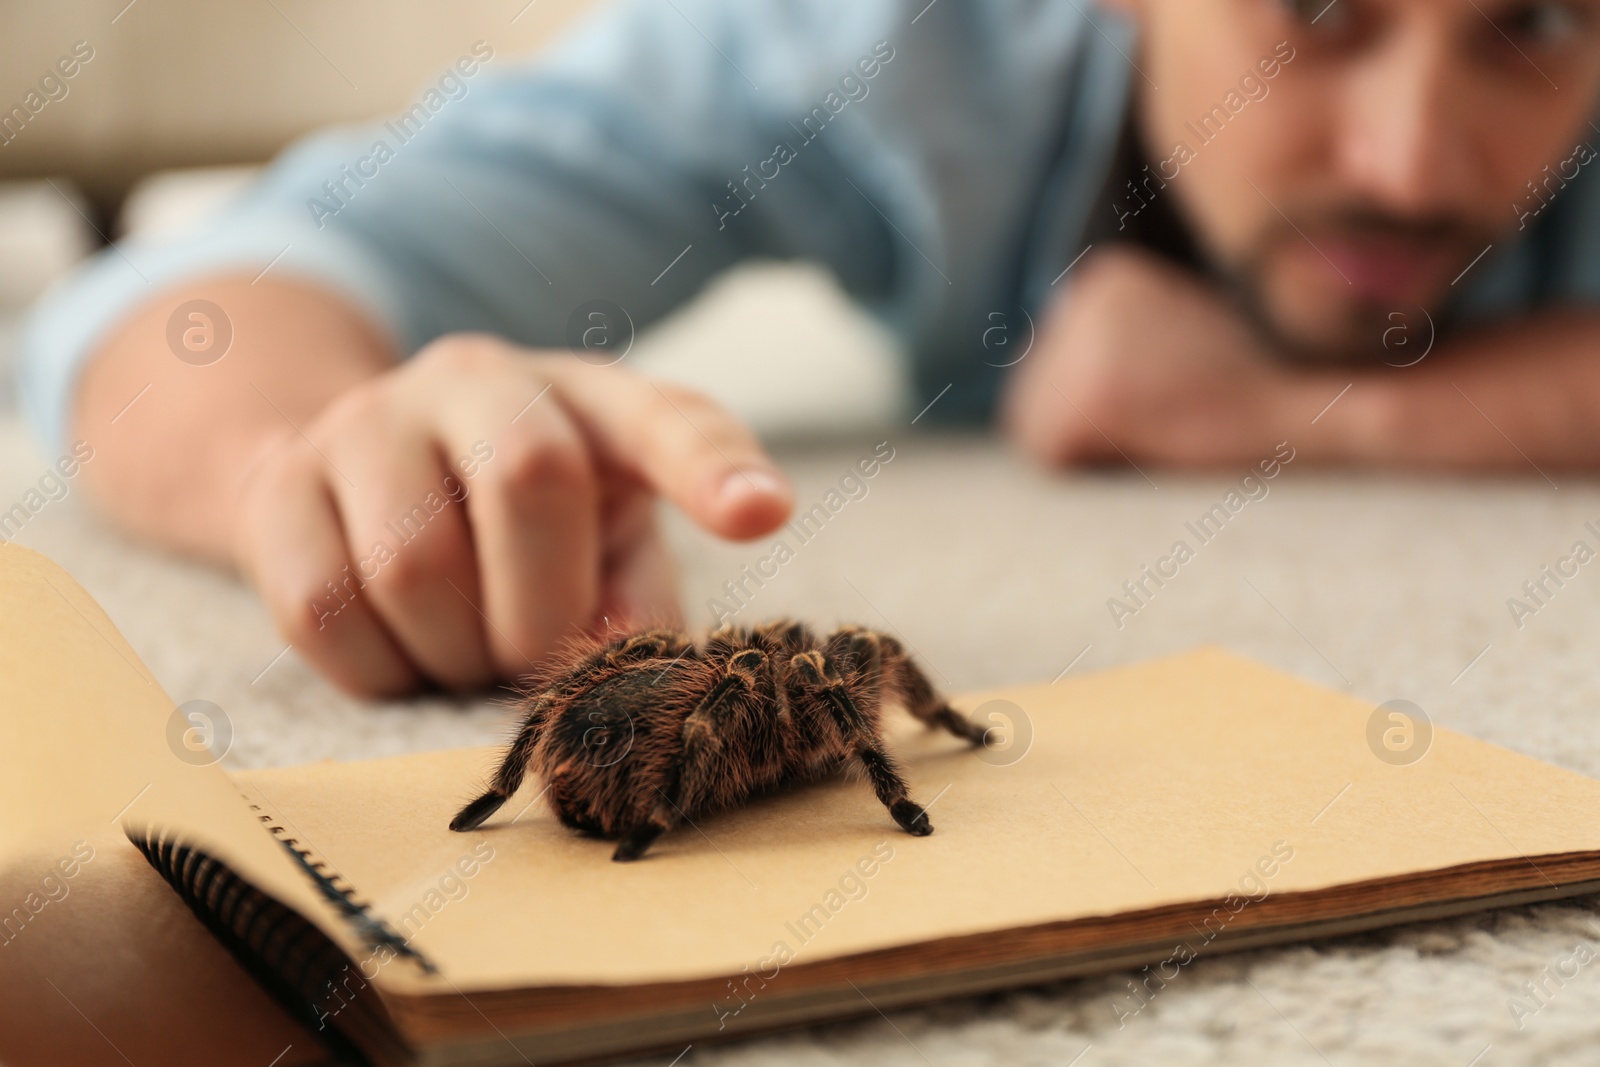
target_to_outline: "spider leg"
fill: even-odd
[[[755,692],[758,682],[758,673],[768,661],[766,655],[757,649],[746,649],[734,654],[728,661],[726,670],[683,723],[681,730],[682,749],[668,767],[664,780],[657,788],[658,799],[646,820],[626,833],[613,854],[613,861],[626,862],[639,859],[655,840],[685,817],[682,804],[686,792],[699,795],[704,793],[701,777],[706,773],[706,758],[717,750],[719,730],[732,711]]]
[[[797,651],[812,644],[810,632],[804,624],[796,620],[781,617],[757,627],[752,631],[754,636],[786,650]]]
[[[694,647],[693,643],[684,635],[676,631],[655,629],[621,639],[597,657],[605,663],[616,665],[657,657],[678,658]]]
[[[985,727],[956,712],[938,693],[927,676],[906,651],[897,639],[889,635],[876,635],[881,646],[885,675],[910,714],[932,727],[939,727],[976,745],[984,745],[987,732]]]
[[[549,707],[558,691],[548,689],[536,699],[516,737],[501,762],[487,791],[461,809],[448,826],[452,831],[464,832],[476,829],[502,807],[521,785],[534,749],[542,733]]]
[[[933,830],[924,809],[909,798],[906,782],[885,748],[878,726],[852,699],[836,666],[825,654],[812,651],[791,658],[791,670],[802,685],[824,703],[843,737],[852,747],[854,756],[864,769],[877,797],[902,829],[916,836],[925,836]],[[876,642],[868,670],[876,672]],[[855,644],[861,648],[860,636],[856,635]]]
[[[665,656],[682,656],[692,645],[687,638],[672,630],[653,630],[638,634],[619,636],[586,656],[559,681],[539,694],[517,735],[498,768],[488,790],[463,808],[450,823],[451,829],[460,833],[476,829],[500,809],[522,784],[534,749],[541,735],[551,705],[557,697],[568,695],[580,688],[600,669]]]

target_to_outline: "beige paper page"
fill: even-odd
[[[40,554],[13,544],[0,542],[0,693],[5,701],[0,730],[0,870],[25,869],[68,855],[72,843],[120,825],[136,831],[153,824],[179,831],[187,842],[211,852],[263,890],[296,909],[354,950],[358,943],[281,846],[262,830],[226,773],[218,765],[181,759],[168,733],[175,707],[98,605],[66,572]]]
[[[783,794],[675,830],[637,864],[613,864],[610,843],[579,837],[558,824],[531,783],[479,832],[453,835],[446,826],[458,805],[475,795],[499,752],[466,750],[351,764],[326,764],[243,775],[254,792],[442,970],[432,981],[390,965],[379,982],[398,991],[649,982],[737,974],[786,945],[796,963],[944,937],[1228,896],[1315,889],[1474,862],[1600,849],[1600,783],[1449,731],[1435,730],[1425,756],[1409,766],[1384,762],[1369,744],[1370,705],[1211,648],[1152,663],[959,701],[968,711],[999,697],[1021,707],[1032,741],[985,758],[954,739],[910,726],[894,738],[918,800],[930,805],[935,834],[919,840],[898,830],[863,782],[838,780]]]

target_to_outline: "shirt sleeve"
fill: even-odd
[[[888,309],[911,298],[905,273],[927,274],[893,242],[924,229],[911,200],[867,195],[891,178],[892,159],[854,113],[891,72],[909,9],[894,0],[832,0],[802,4],[767,0],[625,0],[594,15],[550,52],[531,62],[515,62],[481,41],[390,120],[315,135],[288,150],[245,194],[193,232],[165,241],[127,241],[105,251],[42,298],[25,328],[20,372],[23,403],[36,430],[53,448],[64,448],[76,379],[86,357],[122,318],[186,280],[222,273],[297,276],[317,281],[353,301],[407,353],[446,332],[485,329],[534,347],[566,345],[569,319],[592,300],[609,300],[639,329],[690,298],[714,273],[750,256],[815,259],[832,269],[848,292]]]

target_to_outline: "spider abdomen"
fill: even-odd
[[[680,687],[651,685],[652,675],[618,673],[578,690],[552,715],[531,763],[549,787],[548,801],[562,822],[598,836],[615,837],[648,815],[655,802],[644,783],[658,777],[669,764],[679,745],[674,736],[693,706]]]
[[[733,713],[714,729],[702,723],[685,725],[717,675],[717,664],[686,660],[638,663],[636,671],[616,674],[578,690],[550,721],[533,761],[548,784],[550,805],[565,824],[597,836],[616,837],[643,821],[662,800],[661,786],[669,768],[682,759],[686,748],[696,749],[695,772],[683,776],[674,804],[685,819],[742,805],[752,794],[778,787],[786,777],[788,748],[785,735],[773,718],[770,693],[750,692]]]

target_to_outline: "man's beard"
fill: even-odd
[[[1447,251],[1450,260],[1464,269],[1502,230],[1458,216],[1406,218],[1363,206],[1293,213],[1294,225],[1276,212],[1245,255],[1233,262],[1213,263],[1218,277],[1245,317],[1276,352],[1293,361],[1308,363],[1366,363],[1389,360],[1395,355],[1389,342],[1398,321],[1421,328],[1423,311],[1439,322],[1452,283],[1443,284],[1421,306],[1399,307],[1392,301],[1357,298],[1342,316],[1336,337],[1312,337],[1288,327],[1273,312],[1265,293],[1272,252],[1287,242],[1308,243],[1314,249],[1318,234],[1406,241]]]

